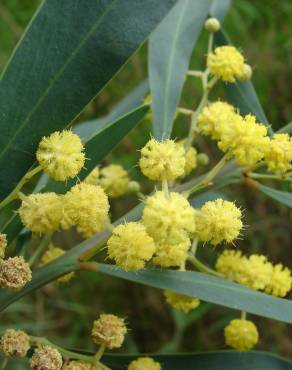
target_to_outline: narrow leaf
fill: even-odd
[[[290,192],[282,191],[271,188],[260,184],[258,188],[259,190],[268,196],[278,201],[279,202],[284,204],[291,208],[292,208],[292,193]]]
[[[287,133],[291,135],[292,133],[292,122],[290,122],[279,130],[278,129],[277,133]]]
[[[175,113],[178,105],[189,64],[189,60],[193,49],[202,28],[203,23],[208,13],[211,2],[210,0],[180,0],[159,26],[150,38],[149,59],[149,73],[154,125],[154,136],[159,139],[168,138],[171,134]]]
[[[36,147],[42,136],[47,135],[53,131],[62,129],[67,126],[112,78],[159,23],[176,2],[176,0],[166,0],[157,2],[156,0],[137,0],[133,1],[123,0],[86,0],[44,0],[14,52],[0,82],[0,199],[9,193],[34,162]]]
[[[210,10],[210,14],[211,16],[216,18],[221,22],[222,22],[226,15],[231,5],[231,0],[213,0]]]

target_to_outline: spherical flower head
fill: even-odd
[[[218,200],[206,202],[200,210],[196,212],[196,235],[200,241],[208,242],[215,246],[222,242],[232,243],[238,237],[243,226],[241,219],[242,215],[240,210],[233,202],[217,199]]]
[[[164,268],[173,267],[179,267],[183,266],[188,256],[188,250],[190,249],[191,243],[190,239],[183,234],[181,234],[179,242],[174,243],[171,238],[169,242],[165,241],[164,243],[157,243],[156,246],[157,249],[154,257],[153,258],[153,263],[161,267],[166,267]]]
[[[147,234],[145,226],[137,222],[131,222],[126,224],[117,226],[113,231],[112,235],[109,239],[107,245],[109,257],[115,260],[116,264],[126,271],[142,269],[145,266],[145,262],[151,260],[156,248],[153,239]]]
[[[49,176],[58,181],[64,181],[69,178],[74,178],[79,173],[83,166],[85,161],[84,148],[80,139],[79,136],[70,131],[65,130],[61,132],[55,132],[47,137],[43,137],[39,144],[36,156],[40,165]]]
[[[1,350],[7,358],[8,357],[25,357],[30,347],[30,338],[25,332],[18,330],[11,329],[7,329],[1,338]]]
[[[183,312],[186,314],[192,310],[198,307],[201,301],[197,298],[195,298],[180,294],[175,292],[169,291],[165,290],[167,291],[164,291],[164,295],[166,299],[167,303],[175,309]]]
[[[0,259],[5,257],[5,252],[7,244],[7,239],[6,234],[0,233]]]
[[[0,287],[9,289],[14,290],[18,290],[25,286],[32,278],[32,273],[29,264],[25,262],[24,258],[21,256],[17,256],[15,257],[11,257],[5,260],[0,260]]]
[[[195,211],[185,197],[178,193],[170,191],[169,196],[165,196],[164,192],[158,191],[153,195],[148,197],[143,211],[143,215],[142,219],[144,224],[146,227],[148,234],[154,238],[155,242],[171,244],[179,243],[187,234],[195,231]]]
[[[237,278],[237,282],[248,287],[252,289],[259,290],[263,290],[267,285],[270,282],[273,271],[273,267],[271,263],[267,261],[266,256],[260,255],[251,255],[250,257],[242,260],[241,269],[240,273]]]
[[[292,157],[292,138],[287,134],[275,134],[269,143],[267,150],[265,154],[265,162],[267,166],[269,171],[276,173],[283,174],[292,169],[292,163],[291,165]]]
[[[65,254],[65,251],[61,248],[55,246],[51,244],[47,250],[43,255],[41,259],[41,264],[44,265],[51,263],[51,262]],[[59,280],[56,280],[60,283],[65,283],[69,282],[74,275],[74,272],[71,272],[57,279]]]
[[[44,234],[49,232],[58,230],[65,225],[62,221],[64,217],[64,208],[63,197],[56,194],[56,193],[51,192],[49,193],[31,194],[25,198],[22,202],[19,212],[20,218],[23,224],[30,230],[35,233]]]
[[[262,159],[267,151],[269,140],[267,136],[267,127],[262,124],[256,123],[256,118],[252,115],[248,115],[243,118],[237,114],[229,125],[222,130],[220,140],[218,144],[219,148],[224,151],[230,153],[230,155],[234,156],[235,160],[239,165],[252,166]]]
[[[104,191],[101,187],[84,183],[80,183],[72,187],[70,191],[65,196],[67,204],[67,212],[75,225],[77,226],[77,230],[86,238],[88,238],[104,229],[107,225],[109,221],[109,205],[108,198]]]
[[[70,361],[70,362],[64,365],[63,364],[62,370],[101,370],[101,368],[96,366],[89,363],[82,362],[78,361]]]
[[[277,265],[273,266],[273,271],[270,279],[268,283],[265,288],[265,292],[272,295],[282,297],[286,296],[287,294],[291,289],[292,283],[291,271],[287,267],[283,267],[283,265],[281,264],[275,264]]]
[[[212,75],[224,81],[234,83],[236,79],[241,78],[244,72],[245,68],[244,58],[242,54],[235,47],[231,46],[220,46],[215,49],[213,53],[209,53],[207,57],[207,65]]]
[[[84,180],[85,183],[88,184],[95,185],[99,185],[99,173],[100,175],[99,167],[95,167]]]
[[[241,81],[247,81],[251,79],[252,78],[253,70],[252,72],[252,67],[248,64],[244,64],[244,68],[241,75],[237,77]]]
[[[198,117],[198,128],[201,133],[207,136],[211,136],[212,139],[219,140],[221,136],[221,133],[224,128],[230,124],[236,114],[235,109],[233,106],[225,102],[219,101],[207,105],[202,111]]]
[[[185,166],[185,151],[183,146],[179,146],[172,140],[167,140],[160,142],[152,138],[141,150],[141,157],[139,163],[142,173],[146,176],[152,180],[156,181],[165,179],[171,181],[183,175]]]
[[[34,353],[30,361],[31,368],[35,370],[60,370],[62,366],[63,360],[62,362],[62,357],[58,350],[55,349],[49,346],[42,346],[42,347],[35,349]]]
[[[118,197],[125,194],[128,190],[129,182],[129,177],[127,172],[122,166],[113,164],[105,167],[100,170],[100,177],[99,182],[101,186],[109,197],[114,197],[112,198]]]
[[[197,166],[197,151],[194,147],[190,147],[186,152],[185,158],[186,162],[184,170],[184,176],[186,176],[190,174]]]
[[[142,357],[138,359],[131,362],[128,367],[128,370],[161,370],[161,365],[157,362],[152,359],[153,358],[147,357]]]
[[[254,323],[248,320],[240,319],[235,319],[230,322],[228,326],[225,327],[224,331],[226,344],[231,347],[240,352],[250,350],[258,343],[259,337],[258,331]]]
[[[96,344],[103,345],[110,349],[117,348],[121,347],[124,341],[125,334],[127,333],[127,329],[123,319],[111,314],[101,314],[98,320],[95,320],[93,324],[92,335],[93,340]]]
[[[204,25],[206,30],[210,32],[216,32],[220,30],[221,26],[220,21],[218,19],[214,18],[208,18],[205,22],[205,24]]]
[[[216,270],[222,274],[227,278],[234,281],[237,281],[240,274],[242,270],[243,260],[246,257],[243,257],[241,252],[236,250],[224,250],[220,255],[217,260],[216,263]]]

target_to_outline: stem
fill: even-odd
[[[49,243],[51,239],[52,235],[52,232],[48,233],[44,236],[39,245],[36,249],[35,251],[30,258],[28,262],[30,266],[32,266],[38,257],[42,254]]]
[[[285,181],[292,182],[292,178],[290,177],[286,177],[286,175],[280,175],[264,174],[254,173],[252,172],[247,174],[248,176],[249,177],[257,179],[268,179],[281,181]]]
[[[229,155],[228,151],[221,159],[206,175],[201,181],[192,188],[190,189],[185,193],[187,196],[188,197],[195,192],[210,185],[210,184],[212,181],[217,175],[221,170],[226,163],[228,159]]]
[[[191,255],[195,256],[197,250],[198,244],[198,239],[194,239],[192,243],[192,246],[190,251]]]
[[[209,35],[208,46],[208,51],[207,49],[208,55],[210,52],[211,54],[213,50],[213,46],[214,34],[212,31]]]
[[[99,361],[103,355],[105,351],[106,347],[105,345],[100,345],[100,346],[94,357],[95,357],[96,360]]]
[[[202,78],[204,73],[203,71],[191,70],[190,69],[187,73],[188,76],[197,77]]]
[[[179,107],[178,110],[179,113],[189,116],[193,114],[194,112],[193,110],[185,108]]]
[[[3,362],[2,362],[0,370],[4,370],[8,362],[9,357],[8,359],[8,357],[4,357]]]
[[[33,176],[43,170],[41,166],[37,166],[37,167],[26,173],[20,181],[12,192],[5,198],[1,201],[0,205],[0,209],[4,207],[8,204],[14,200],[18,198],[18,194],[22,188]]]
[[[241,311],[241,318],[242,320],[246,320],[246,312],[245,311]]]
[[[170,197],[169,196],[169,190],[168,183],[167,179],[163,179],[162,182],[162,189],[166,198]]]
[[[203,272],[210,274],[214,276],[221,277],[223,277],[223,275],[212,269],[204,264],[200,261],[194,256],[189,255],[187,259],[190,263],[200,271]]]

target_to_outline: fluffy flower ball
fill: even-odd
[[[218,101],[207,105],[202,111],[198,117],[198,128],[201,133],[207,136],[211,136],[213,139],[218,140],[220,139],[222,130],[226,128],[234,118],[236,114],[235,110],[233,106],[225,102]]]
[[[182,267],[186,260],[188,255],[188,251],[191,245],[191,242],[189,238],[183,235],[182,235],[179,242],[173,242],[170,238],[170,242],[159,243],[155,244],[157,249],[154,257],[153,258],[153,263],[161,267],[166,267],[164,268],[173,267]]]
[[[242,270],[243,270],[242,265],[243,265],[242,261],[243,261],[241,252],[240,251],[230,250],[224,250],[219,256],[216,262],[216,270],[226,277],[227,278],[234,281],[238,281]]]
[[[239,165],[252,166],[256,164],[259,160],[263,159],[269,144],[269,140],[267,136],[267,127],[256,122],[256,118],[252,115],[248,115],[243,118],[239,115],[234,115],[229,125],[226,125],[221,131],[220,140],[218,144],[220,149],[231,154]]]
[[[273,270],[270,278],[268,283],[265,287],[265,289],[266,293],[271,294],[275,296],[284,297],[291,290],[292,282],[291,272],[287,267],[283,267],[283,265],[281,264],[275,264],[277,265],[273,266]]]
[[[196,235],[198,239],[204,242],[209,242],[213,245],[216,245],[224,241],[230,243],[234,241],[239,235],[243,225],[241,219],[242,215],[240,209],[236,207],[234,203],[220,199],[216,199],[218,200],[206,202],[200,210],[196,212]]]
[[[121,347],[124,341],[125,335],[127,333],[127,329],[123,319],[111,314],[101,314],[98,320],[95,320],[93,324],[92,335],[93,340],[96,344],[103,345],[110,349],[117,348]]]
[[[31,368],[35,370],[60,370],[62,366],[63,360],[62,362],[62,357],[58,350],[55,349],[49,346],[42,346],[42,347],[35,349],[34,353],[30,361]]]
[[[180,294],[175,292],[169,291],[165,290],[167,291],[164,291],[164,295],[166,299],[166,302],[175,309],[184,312],[185,314],[198,307],[201,301],[197,298],[195,298]]]
[[[235,82],[236,79],[240,79],[244,76],[245,72],[245,65],[243,56],[235,47],[231,46],[220,46],[215,49],[213,53],[209,53],[207,57],[207,65],[212,75],[216,76],[217,78],[227,82]]]
[[[109,221],[108,215],[109,209],[109,204],[107,196],[101,187],[84,183],[80,183],[72,187],[70,191],[64,196],[67,203],[67,212],[73,223],[77,226],[77,230],[86,238],[87,238],[104,229]]]
[[[5,260],[0,260],[0,287],[9,289],[14,290],[19,290],[24,286],[30,281],[32,277],[32,273],[29,264],[25,262],[24,258],[21,256],[17,256],[15,257],[11,257]]]
[[[41,259],[41,264],[44,265],[51,263],[51,262],[65,254],[65,251],[61,248],[55,246],[51,244],[47,250],[43,255]],[[60,283],[66,283],[71,280],[71,279],[74,275],[74,272],[71,272],[67,274],[57,279],[59,280],[56,280]]]
[[[153,195],[148,197],[144,208],[142,220],[150,236],[154,238],[155,242],[176,244],[182,241],[188,234],[195,231],[195,210],[192,208],[187,199],[178,193],[174,192],[170,192],[168,197],[160,190]]]
[[[183,176],[186,176],[190,174],[197,166],[197,151],[193,146],[186,151],[185,158],[186,164],[185,162],[184,172]]]
[[[62,370],[101,370],[101,368],[96,366],[89,363],[82,362],[78,361],[70,361],[70,362],[64,365],[63,364]]]
[[[142,357],[131,362],[128,367],[128,370],[161,370],[161,365],[157,362],[152,359],[153,358],[147,357]]]
[[[61,132],[54,132],[49,136],[42,139],[39,145],[36,155],[39,164],[48,175],[58,181],[63,181],[69,178],[72,178],[76,176],[84,165],[85,157],[83,152],[84,148],[80,139],[77,135],[70,131],[65,130]]]
[[[84,181],[86,184],[97,185],[99,184],[99,173],[100,175],[99,167],[95,167],[84,180]]]
[[[5,252],[7,244],[7,239],[6,234],[0,233],[0,258],[4,258],[5,256]]]
[[[152,180],[156,181],[165,179],[170,180],[174,180],[184,174],[184,170],[186,161],[185,156],[185,151],[183,146],[179,146],[172,140],[168,140],[161,142],[152,139],[141,149],[141,157],[139,163],[142,172],[146,176]]]
[[[118,197],[125,194],[128,190],[129,182],[129,177],[127,171],[121,166],[112,164],[101,169],[100,174],[99,183],[109,197]]]
[[[225,327],[224,331],[226,344],[231,347],[241,352],[243,351],[250,350],[256,345],[259,339],[259,335],[256,327],[252,321],[241,319],[235,319],[230,322],[228,326]]]
[[[292,138],[287,134],[275,134],[271,140],[269,141],[269,145],[265,154],[265,161],[268,168],[271,172],[284,174],[292,168],[292,163],[291,165],[292,157]]]
[[[4,354],[5,356],[10,357],[25,357],[30,347],[30,337],[24,332],[19,330],[9,329],[7,330],[6,330],[1,338],[1,350]]]
[[[107,244],[109,257],[115,260],[116,264],[127,271],[132,270],[137,270],[141,269],[145,266],[145,262],[150,260],[154,253],[156,248],[153,239],[147,234],[145,226],[137,222],[130,222],[130,223],[118,226],[113,230],[113,234],[109,239]]]

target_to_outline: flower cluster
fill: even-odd
[[[152,359],[153,358],[147,357],[142,357],[131,362],[128,367],[128,370],[161,370],[161,365],[157,362]]]
[[[291,271],[286,267],[281,264],[272,265],[264,255],[251,255],[248,257],[242,255],[239,251],[225,250],[219,257],[216,263],[216,269],[226,277],[250,288],[264,291],[275,296],[283,297],[292,289],[292,280]]]
[[[235,319],[230,322],[228,326],[225,327],[224,332],[225,336],[226,344],[240,352],[252,349],[256,345],[258,341],[259,337],[258,331],[254,323],[248,320],[242,319]]]
[[[107,348],[112,349],[121,347],[124,341],[125,335],[127,332],[127,328],[123,319],[111,314],[101,314],[99,319],[94,321],[92,331],[92,336],[93,340],[96,344],[103,345]]]
[[[191,297],[174,292],[170,291],[164,291],[164,295],[166,299],[166,302],[175,309],[181,311],[185,313],[187,313],[196,308],[200,305],[200,300],[196,298]]]
[[[22,256],[18,256],[14,257],[10,257],[6,259],[0,259],[0,287],[16,291],[22,288],[30,281],[32,277],[32,273],[29,265]]]

